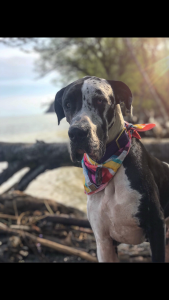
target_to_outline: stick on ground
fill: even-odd
[[[37,237],[29,233],[19,230],[10,229],[6,227],[7,228],[0,226],[0,232],[9,233],[14,233],[23,237],[27,237],[31,239],[32,241],[36,243],[40,243],[42,245],[56,250],[56,251],[70,255],[74,255],[86,260],[90,262],[98,262],[97,258],[96,258],[84,251],[78,250],[71,247],[66,246],[59,244],[55,242],[49,241],[49,240]]]

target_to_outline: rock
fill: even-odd
[[[129,254],[125,253],[127,254],[123,253],[120,254],[119,252],[118,257],[121,262],[128,262],[129,260]]]
[[[128,261],[132,262],[143,262],[144,260],[145,259],[141,256],[136,256],[138,257],[134,257]]]
[[[14,247],[15,248],[20,246],[21,242],[21,240],[19,236],[11,236],[8,241],[8,246],[10,247]]]
[[[20,250],[19,252],[23,257],[27,257],[29,253],[30,252],[26,251]]]

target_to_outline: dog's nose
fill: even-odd
[[[69,138],[70,136],[71,141],[76,142],[84,140],[87,136],[88,132],[88,130],[83,130],[85,129],[75,127],[71,127],[68,132]]]

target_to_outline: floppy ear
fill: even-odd
[[[132,112],[132,95],[131,91],[128,86],[124,83],[120,81],[108,80],[107,80],[108,82],[111,86],[113,90],[115,97],[116,104],[120,104],[122,102],[124,103],[126,108],[126,112],[131,114]]]
[[[65,116],[62,105],[62,98],[65,88],[63,88],[58,92],[57,93],[55,97],[55,100],[54,105],[55,111],[57,115],[58,121],[58,126],[60,123],[61,119],[65,117]]]

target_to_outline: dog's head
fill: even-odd
[[[57,115],[59,124],[62,118],[66,117],[67,122],[70,124],[69,132],[71,151],[71,158],[73,162],[80,161],[82,158],[84,153],[86,153],[94,160],[100,160],[103,156],[105,152],[108,139],[108,132],[115,122],[116,117],[115,112],[116,105],[123,102],[128,112],[131,112],[132,94],[127,85],[119,81],[112,81],[92,76],[87,76],[78,80],[61,89],[56,95],[55,100],[55,111]]]

